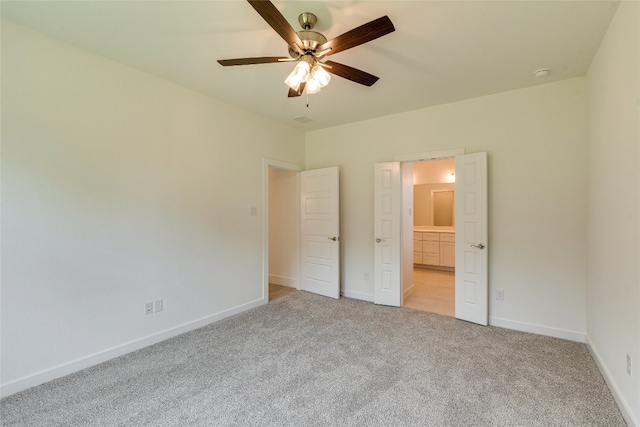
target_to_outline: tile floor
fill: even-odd
[[[404,307],[445,315],[453,317],[454,311],[455,273],[446,271],[433,270],[422,268],[414,268],[414,292],[404,299]]]
[[[271,301],[297,291],[297,289],[285,286],[269,283],[269,301]]]

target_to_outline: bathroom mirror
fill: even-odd
[[[442,183],[440,184],[422,184],[414,185],[414,226],[455,226],[454,213],[454,195],[455,183]]]
[[[432,217],[434,226],[454,226],[454,191],[450,190],[434,190],[431,195],[432,197],[432,203],[433,213]]]

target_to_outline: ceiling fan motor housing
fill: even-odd
[[[308,12],[304,12],[299,15],[298,20],[303,30],[297,32],[298,35],[303,44],[302,49],[306,54],[313,54],[318,46],[327,42],[327,38],[320,33],[312,30],[317,22],[317,18],[315,14]],[[295,50],[290,47],[288,48],[289,54],[292,58],[299,58],[300,56]]]
[[[327,38],[321,34],[315,31],[305,30],[297,32],[297,33],[303,44],[302,48],[304,52],[310,53],[314,53],[317,47],[327,42]],[[300,56],[289,46],[289,53],[292,58],[297,58]]]

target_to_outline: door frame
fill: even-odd
[[[267,158],[263,158],[263,184],[262,205],[263,219],[262,223],[263,257],[263,270],[262,279],[263,283],[262,290],[262,303],[268,303],[269,297],[269,168],[276,168],[298,173],[304,169],[302,165]],[[300,190],[299,173],[297,176],[297,186],[296,196],[298,199],[296,216],[299,221],[299,204]],[[299,276],[297,286],[299,290],[300,284]],[[299,247],[297,252],[300,253]]]
[[[400,161],[401,175],[403,175],[404,164],[423,161],[436,160],[451,158],[455,158],[456,156],[466,154],[465,148],[452,149],[394,156],[394,161]],[[401,215],[401,240],[404,239],[413,238],[413,223],[410,224],[411,229],[407,231],[408,224],[404,223],[408,220],[404,212]],[[405,290],[406,291],[404,278],[401,276],[401,306],[404,305]],[[400,249],[400,253],[401,265],[405,257],[411,256],[413,265],[413,259],[412,254],[408,254],[404,253],[403,249],[405,245],[401,242]],[[414,213],[412,209],[411,222],[413,220]],[[401,274],[405,269],[401,268]],[[401,202],[404,207],[404,200]],[[400,197],[404,197],[402,193]]]
[[[434,160],[449,158],[454,158],[455,156],[467,154],[465,148],[459,148],[457,149],[451,149],[420,153],[403,155],[399,155],[394,157],[394,161],[405,162],[412,162]]]

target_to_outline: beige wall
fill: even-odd
[[[373,272],[373,166],[375,162],[394,160],[394,156],[464,147],[469,152],[488,151],[489,183],[489,231],[490,321],[494,324],[582,340],[586,330],[586,156],[584,150],[586,135],[586,83],[583,77],[563,81],[380,118],[307,133],[306,138],[306,163],[308,168],[339,165],[341,170],[341,202],[342,278],[345,295],[367,299],[373,294],[373,282],[363,280],[363,272]],[[493,292],[497,289],[504,290],[504,301],[495,301]]]
[[[640,157],[640,68],[639,63],[640,41],[640,8],[638,1],[621,3],[588,73],[588,214],[588,277],[587,334],[594,353],[608,375],[614,394],[618,393],[630,425],[640,426]],[[631,376],[626,373],[626,354],[632,356],[633,372]]]
[[[2,393],[7,393],[59,376],[265,302],[262,265],[263,231],[263,157],[299,164],[304,164],[303,133],[114,62],[48,38],[11,23],[2,22],[2,204],[1,363]],[[163,298],[164,312],[144,316],[144,303]],[[251,207],[258,207],[257,216],[250,216]]]

